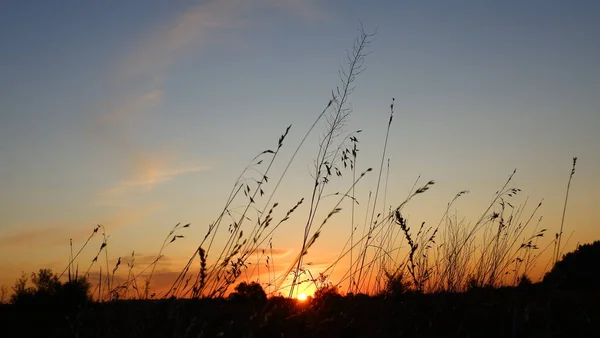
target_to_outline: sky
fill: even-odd
[[[135,253],[151,263],[169,230],[178,222],[191,224],[184,237],[168,247],[158,270],[166,279],[176,273],[196,249],[209,224],[218,216],[240,172],[258,152],[274,147],[287,126],[292,125],[272,174],[278,177],[309,127],[330,99],[359,27],[376,33],[365,58],[366,69],[356,77],[346,132],[361,129],[358,170],[377,169],[357,185],[357,195],[363,209],[375,188],[391,100],[396,98],[386,157],[391,161],[385,202],[393,207],[404,200],[417,177],[437,182],[430,190],[410,203],[405,212],[413,222],[438,222],[455,193],[470,190],[455,206],[457,215],[475,220],[515,168],[514,184],[522,190],[518,202],[533,206],[543,199],[541,226],[553,234],[559,230],[566,186],[574,155],[578,157],[565,220],[565,232],[571,236],[566,251],[599,238],[600,169],[600,3],[593,1],[396,1],[243,0],[7,1],[0,3],[0,284],[11,285],[21,273],[48,267],[60,272],[68,263],[70,238],[79,249],[96,224],[103,224],[109,237],[108,253],[112,261]],[[311,170],[325,126],[319,124],[298,154],[274,199],[286,210],[311,193]],[[306,259],[316,271],[336,257],[349,234],[348,218],[342,215],[328,223]],[[272,237],[280,263],[288,262],[300,251],[303,220],[309,209],[305,206]],[[80,260],[86,267],[102,240],[95,237]],[[348,179],[331,185],[330,192],[350,187]]]

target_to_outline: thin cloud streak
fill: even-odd
[[[238,29],[249,23],[243,18],[251,10],[272,9],[286,12],[309,22],[325,18],[324,14],[315,1],[233,0],[213,0],[189,8],[169,23],[152,32],[129,52],[116,73],[120,83],[128,85],[123,92],[128,94],[108,104],[107,112],[102,114],[95,119],[92,130],[93,134],[111,149],[111,154],[121,155],[130,171],[129,176],[97,194],[100,204],[112,203],[114,199],[130,192],[148,191],[157,185],[171,180],[180,175],[207,170],[208,166],[201,164],[176,164],[176,152],[158,154],[156,151],[146,150],[135,144],[132,131],[143,117],[145,112],[160,105],[164,99],[163,83],[168,69],[181,55],[191,48],[210,41],[211,35],[223,30]]]
[[[90,225],[70,222],[66,225],[64,221],[53,225],[48,225],[41,228],[35,225],[21,225],[17,231],[13,231],[7,234],[0,234],[0,248],[12,249],[25,248],[33,245],[37,248],[64,246],[68,245],[71,238],[75,245],[85,240],[92,232],[96,224]],[[113,232],[118,229],[135,224],[159,209],[156,205],[139,208],[129,208],[125,210],[118,211],[101,219],[98,223],[104,225],[108,232]]]
[[[63,226],[50,226],[50,227],[31,229],[24,229],[11,234],[0,236],[0,247],[6,248],[11,247],[19,247],[33,244],[38,245],[48,244],[50,242],[54,242],[57,236],[63,235],[67,233],[67,227]]]
[[[324,20],[329,17],[320,6],[319,1],[307,0],[213,0],[191,7],[173,20],[147,36],[127,57],[120,75],[131,76],[143,76],[151,74],[161,74],[183,53],[189,48],[211,41],[211,34],[230,29],[238,29],[250,23],[245,18],[246,14],[253,10],[275,9],[297,17],[309,23],[319,20]]]
[[[170,181],[179,176],[204,171],[210,169],[208,166],[195,164],[190,165],[180,164],[172,164],[178,158],[175,154],[169,153],[159,155],[139,154],[126,160],[131,168],[132,173],[128,178],[118,182],[109,188],[98,193],[97,198],[97,203],[102,204],[111,204],[120,198],[130,194],[150,191],[156,186]]]

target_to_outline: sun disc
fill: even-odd
[[[300,301],[305,301],[307,299],[307,295],[304,293],[300,293],[299,295],[298,293],[297,299]]]

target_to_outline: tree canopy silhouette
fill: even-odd
[[[262,287],[259,283],[253,282],[248,283],[246,282],[240,282],[235,288],[235,292],[231,293],[229,298],[236,301],[241,300],[246,300],[251,302],[262,303],[266,302],[267,298],[266,294]]]
[[[545,275],[543,280],[544,284],[550,285],[563,290],[568,290],[589,291],[600,290],[600,269],[597,267],[600,260],[600,240],[595,242],[578,246],[577,249],[572,252],[565,254],[561,260],[557,262],[550,272]]]
[[[11,297],[11,303],[18,305],[29,306],[46,306],[58,309],[73,309],[90,301],[90,285],[86,278],[82,277],[71,278],[69,281],[62,283],[59,279],[58,275],[54,274],[51,269],[40,269],[38,273],[32,273],[30,278],[24,273],[15,283],[13,287],[14,294]]]

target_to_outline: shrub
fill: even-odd
[[[518,287],[525,288],[527,288],[531,286],[533,284],[531,280],[527,275],[524,274],[519,278]]]
[[[387,296],[399,296],[404,294],[409,290],[411,285],[410,282],[406,281],[402,272],[390,273],[384,270],[385,278],[386,278],[385,283],[385,288],[383,294]]]
[[[570,290],[587,291],[600,290],[600,269],[598,269],[598,262],[600,259],[600,240],[595,242],[578,246],[576,250],[563,256],[563,258],[555,264],[551,271],[544,276],[543,283],[563,290]]]
[[[266,302],[267,297],[265,292],[260,284],[255,282],[251,282],[249,283],[245,282],[241,282],[235,287],[235,291],[228,297],[233,300],[246,300],[251,302],[262,303]]]
[[[470,276],[466,283],[466,290],[469,291],[478,290],[482,288],[482,286],[480,282],[473,276]]]
[[[89,292],[91,286],[84,277],[76,278],[62,284],[57,275],[53,273],[51,269],[40,269],[38,273],[32,273],[29,279],[25,273],[15,282],[13,289],[14,293],[11,297],[11,303],[18,305],[51,307],[55,308],[72,309],[84,304],[91,300]]]
[[[323,302],[336,298],[340,298],[341,296],[339,293],[338,287],[330,284],[327,284],[317,289],[314,295],[313,299],[318,302]]]

